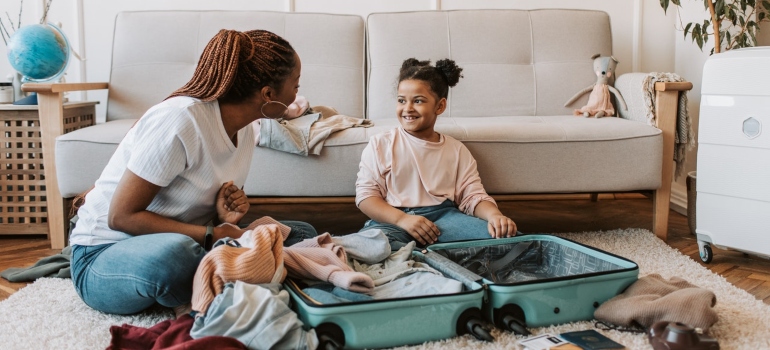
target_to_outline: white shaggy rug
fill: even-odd
[[[167,310],[159,309],[132,316],[117,316],[105,314],[92,310],[81,301],[75,292],[70,280],[66,279],[44,278],[22,289],[0,304],[0,349],[104,349],[109,344],[110,336],[108,330],[111,325],[131,324],[144,327],[149,327],[171,317],[172,313]],[[677,276],[699,286],[713,291],[717,297],[716,310],[720,319],[710,330],[711,335],[717,338],[722,349],[770,349],[770,307],[677,251],[656,238],[650,231],[641,229],[561,234],[557,235],[628,258],[639,265],[641,277],[651,273],[659,273],[665,278]],[[516,342],[520,337],[494,329],[495,343],[482,342],[466,336],[401,348],[408,349],[520,349]],[[652,349],[644,335],[614,331],[600,331],[630,349]],[[556,334],[568,331],[594,328],[592,320],[555,326],[531,329],[533,335],[549,332]]]

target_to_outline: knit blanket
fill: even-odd
[[[675,179],[681,175],[683,168],[687,151],[692,149],[695,145],[694,133],[692,127],[692,121],[689,114],[686,91],[682,91],[679,95],[677,120],[676,124],[674,149],[675,173]],[[655,72],[651,72],[645,77],[642,88],[644,92],[644,100],[646,108],[646,114],[648,125],[656,126],[657,122],[655,112],[655,82],[683,82],[685,80],[675,73]]]

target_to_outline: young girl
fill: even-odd
[[[462,69],[449,59],[438,60],[434,67],[427,61],[419,61],[411,57],[403,62],[399,76],[396,115],[401,127],[373,136],[363,152],[356,183],[356,206],[370,218],[362,230],[374,228],[382,229],[389,237],[392,249],[397,249],[414,240],[421,245],[459,240],[510,237],[516,235],[517,229],[515,222],[499,211],[495,202],[484,190],[478,173],[475,159],[461,142],[447,135],[437,133],[434,128],[437,117],[446,110],[449,87],[457,85]]]

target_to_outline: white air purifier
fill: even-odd
[[[731,249],[770,258],[770,78],[770,48],[760,47],[734,50],[712,55],[704,65],[701,98],[700,118],[698,130],[696,232],[701,258],[706,264],[713,258],[712,245],[721,249]]]

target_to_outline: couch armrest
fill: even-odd
[[[646,92],[644,88],[644,79],[649,75],[645,73],[626,73],[617,77],[614,86],[621,94],[627,106],[628,110],[623,110],[618,103],[616,103],[618,116],[625,119],[641,122],[647,124],[647,114],[648,108],[645,97]]]
[[[64,122],[63,93],[69,91],[95,90],[108,88],[108,83],[27,83],[22,85],[22,91],[36,92],[38,97],[38,106],[43,159],[45,169],[46,201],[48,217],[49,235],[53,249],[62,249],[66,244],[66,222],[64,214],[64,202],[59,189],[55,163],[55,139],[64,133]]]
[[[647,78],[651,75],[646,73],[628,73],[620,76],[616,79],[615,86],[621,93],[628,107],[627,111],[619,110],[618,115],[623,118],[640,122],[654,126],[661,130],[663,143],[662,152],[662,160],[661,187],[656,190],[653,195],[653,230],[657,237],[666,242],[670,204],[670,198],[674,164],[674,147],[676,128],[679,112],[680,94],[692,89],[692,83],[684,81],[678,82],[655,82],[654,87],[649,86]]]
[[[22,90],[27,92],[46,93],[58,93],[72,91],[79,91],[92,90],[107,89],[109,85],[107,82],[96,82],[94,83],[26,83],[22,85]]]

